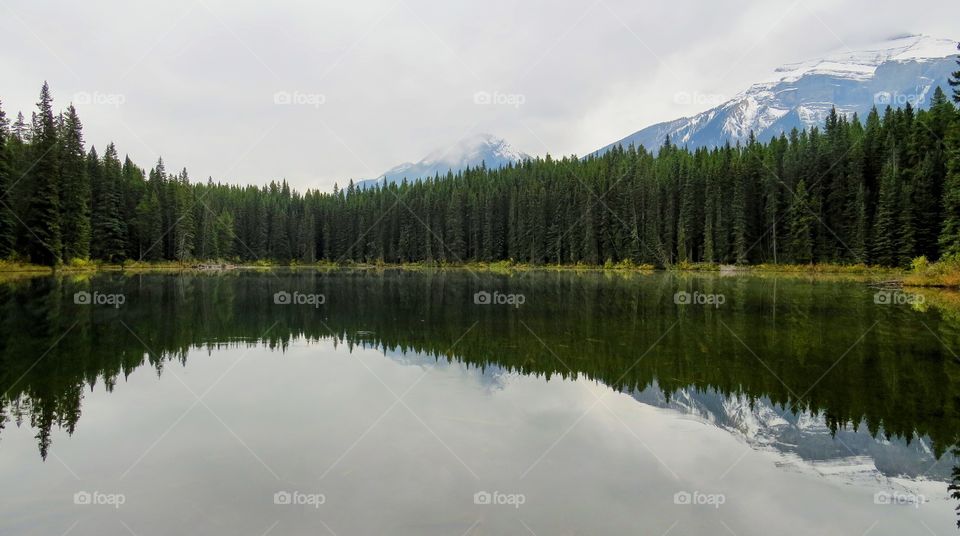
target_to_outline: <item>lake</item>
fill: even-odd
[[[193,274],[110,274],[27,278],[0,283],[0,413],[0,533],[13,535],[524,534],[950,534],[956,532],[955,502],[948,493],[960,420],[960,315],[931,296],[873,289],[861,281],[716,274],[432,271],[300,269]]]

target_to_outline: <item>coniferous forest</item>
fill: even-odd
[[[594,264],[628,262],[668,266],[684,262],[733,263],[858,263],[902,267],[921,254],[931,260],[960,253],[960,111],[939,87],[926,108],[874,109],[864,118],[831,113],[821,128],[790,132],[764,143],[752,138],[743,146],[691,150],[668,141],[654,153],[643,147],[619,148],[597,157],[539,158],[501,169],[475,168],[433,179],[361,189],[350,184],[331,192],[295,192],[283,181],[244,187],[212,181],[193,182],[185,169],[172,172],[162,160],[146,171],[110,144],[101,150],[85,145],[80,118],[72,105],[57,113],[46,83],[29,123],[21,112],[12,121],[0,110],[0,258],[53,266],[91,260],[110,262],[209,259],[291,262],[461,262],[509,260],[537,264]],[[951,100],[960,102],[960,89],[954,87]]]

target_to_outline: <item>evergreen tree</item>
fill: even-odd
[[[31,262],[44,265],[55,265],[61,262],[62,243],[61,238],[60,184],[56,128],[52,106],[52,98],[46,81],[42,87],[37,113],[34,117],[30,153],[34,164],[28,173],[29,189],[28,211],[24,220],[30,236],[26,241],[25,251]]]
[[[8,131],[8,121],[4,112],[0,106],[0,259],[5,259],[11,256],[15,242],[15,219],[10,205],[13,201],[11,195],[13,182],[11,161],[10,135]]]
[[[88,167],[95,167],[94,200],[92,211],[92,231],[94,247],[98,254],[98,258],[110,262],[119,262],[125,258],[126,223],[122,217],[119,191],[122,174],[121,164],[115,147],[112,142],[107,148],[101,162],[97,162],[95,152],[91,153],[93,160],[88,160]]]
[[[90,254],[91,226],[90,221],[90,200],[91,192],[87,174],[86,154],[83,147],[82,126],[72,103],[67,109],[60,141],[60,171],[62,186],[61,218],[63,223],[63,258],[65,262],[75,259],[87,259]]]
[[[194,208],[195,202],[186,169],[184,169],[174,179],[170,181],[172,204],[173,211],[172,216],[173,220],[170,234],[173,239],[172,257],[181,262],[192,258],[195,245],[196,230],[195,225]]]
[[[809,195],[805,181],[801,179],[793,193],[787,216],[789,232],[789,249],[791,260],[796,263],[811,263],[813,259],[813,244],[812,240],[813,214]]]
[[[943,194],[943,208],[944,220],[942,230],[939,237],[939,244],[942,255],[960,255],[960,121],[955,121],[948,141],[949,159],[949,166]]]
[[[879,203],[873,233],[873,245],[871,255],[872,260],[880,265],[891,266],[898,265],[902,254],[899,222],[901,193],[899,186],[899,172],[896,154],[894,154],[881,171]]]
[[[141,260],[154,261],[161,259],[161,248],[157,246],[162,240],[162,214],[159,199],[155,191],[150,190],[140,201],[137,206],[133,225],[136,230],[137,242],[137,258]]]

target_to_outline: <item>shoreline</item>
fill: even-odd
[[[217,273],[235,270],[314,269],[336,270],[343,269],[375,270],[379,269],[424,270],[469,270],[491,272],[523,272],[528,271],[642,273],[664,272],[687,273],[714,273],[726,276],[749,275],[836,276],[883,277],[888,282],[911,287],[955,288],[959,286],[944,282],[939,278],[927,277],[907,269],[863,265],[817,264],[782,264],[728,265],[697,263],[684,263],[665,268],[627,262],[598,265],[574,264],[539,264],[517,263],[508,261],[457,263],[343,263],[319,262],[310,264],[267,262],[241,263],[235,264],[223,261],[159,262],[94,263],[89,262],[51,267],[22,263],[0,261],[0,276],[7,275],[39,276],[65,274],[175,272]]]

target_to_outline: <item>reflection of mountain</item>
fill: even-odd
[[[395,362],[405,365],[432,368],[442,368],[452,366],[463,366],[470,370],[471,366],[466,363],[454,362],[419,353],[410,353],[395,349],[381,349],[384,355]],[[505,386],[505,380],[511,373],[499,366],[494,365],[478,368],[474,371],[479,382],[488,391],[502,390]],[[366,346],[374,348],[375,344]]]
[[[767,397],[752,401],[741,395],[724,396],[714,391],[696,391],[685,389],[666,394],[656,385],[641,391],[633,391],[632,396],[641,403],[674,410],[694,417],[724,429],[741,438],[753,448],[771,450],[781,455],[780,464],[786,468],[798,471],[808,471],[846,481],[867,479],[874,481],[893,477],[924,478],[944,481],[949,480],[954,458],[951,454],[939,460],[931,449],[929,438],[918,438],[908,442],[902,438],[874,437],[863,425],[831,431],[823,415],[814,415],[807,411],[794,412],[774,406]]]

